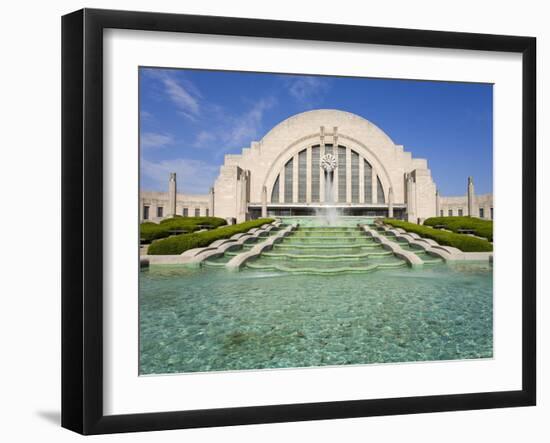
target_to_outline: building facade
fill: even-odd
[[[175,215],[212,215],[241,222],[248,219],[269,216],[303,216],[319,214],[328,207],[335,208],[344,215],[397,217],[416,223],[437,215],[469,215],[484,218],[493,218],[492,194],[476,196],[472,179],[468,178],[467,193],[460,197],[444,197],[439,195],[426,159],[415,158],[400,145],[395,144],[381,129],[365,119],[352,113],[336,110],[315,110],[298,114],[283,121],[272,129],[259,142],[253,142],[238,155],[226,155],[218,176],[209,193],[204,195],[178,194],[175,173],[170,176],[168,193],[141,192],[141,220],[156,220]]]
[[[157,221],[177,215],[186,216],[208,216],[213,215],[213,198],[212,194],[205,195],[183,194],[177,192],[177,179],[175,173],[171,173],[168,182],[168,192],[160,192],[140,191],[140,221]]]

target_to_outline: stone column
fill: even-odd
[[[214,212],[215,196],[214,191],[214,187],[212,187],[210,188],[209,197],[209,216],[213,217],[215,213]]]
[[[406,176],[407,194],[407,218],[409,222],[416,223],[416,204],[415,206],[416,193],[414,180],[412,174],[408,173]]]
[[[313,173],[318,173],[320,176],[319,182],[320,184],[320,194],[319,192],[320,200],[320,204],[325,203],[325,172],[323,168],[319,168],[319,171]],[[325,137],[324,126],[320,126],[320,162],[325,154]]]
[[[176,204],[177,192],[176,173],[170,173],[169,184],[169,206],[167,209],[167,214],[164,215],[167,217],[172,217],[176,215]]]
[[[436,190],[436,217],[440,217],[440,195],[438,190]]]
[[[474,204],[475,194],[473,181],[473,177],[469,176],[471,177],[468,177],[468,187],[467,191],[468,203],[468,215],[471,217],[475,216],[474,211]]]
[[[266,186],[263,186],[262,188],[261,199],[261,216],[262,218],[266,218],[267,216],[267,190]]]
[[[393,188],[391,187],[389,187],[388,196],[388,216],[389,218],[393,218],[393,199],[394,201]]]
[[[240,195],[239,214],[239,218],[238,222],[246,221],[247,217],[248,190],[249,172],[243,170],[239,181],[240,185]]]

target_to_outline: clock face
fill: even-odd
[[[335,157],[334,155],[329,153],[324,155],[321,160],[321,166],[325,171],[330,172],[335,170],[337,166],[337,162]]]

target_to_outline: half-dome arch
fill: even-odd
[[[223,214],[238,212],[244,216],[249,208],[262,208],[262,213],[281,215],[293,212],[310,213],[313,207],[333,204],[353,209],[353,214],[383,215],[389,213],[390,205],[402,212],[406,206],[406,192],[405,175],[416,171],[417,189],[426,195],[435,194],[435,188],[425,160],[415,159],[376,125],[362,117],[345,111],[329,109],[320,109],[305,112],[289,117],[275,126],[259,141],[242,150],[242,154],[227,156],[216,183],[216,200]],[[321,167],[322,156],[330,151],[335,157],[336,165],[335,170],[326,176]],[[333,201],[327,201],[325,181],[330,177],[333,181]],[[241,170],[248,171],[246,183],[239,180]],[[241,197],[233,199],[228,196],[235,192]],[[431,201],[426,204],[426,209],[431,205]]]

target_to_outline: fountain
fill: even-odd
[[[337,162],[335,156],[330,153],[326,153],[321,160],[321,167],[324,171],[325,181],[325,203],[326,207],[316,211],[316,215],[322,219],[326,225],[333,226],[337,225],[340,214],[338,210],[334,205],[335,204],[334,187],[334,172],[337,166]]]
[[[289,235],[274,243],[260,255],[247,260],[244,267],[263,271],[277,271],[296,274],[328,275],[366,273],[379,269],[399,268],[407,265],[406,261],[394,254],[372,238],[366,235],[359,225],[359,217],[342,217],[335,203],[334,181],[337,161],[333,153],[326,153],[321,160],[321,169],[324,174],[324,202],[322,207],[316,211],[316,222],[304,224],[296,220],[292,222],[297,224],[298,228]],[[253,247],[255,243],[245,244],[228,251],[222,256],[209,258],[203,263],[207,267],[223,267],[233,258]],[[290,224],[289,219],[283,223]]]

